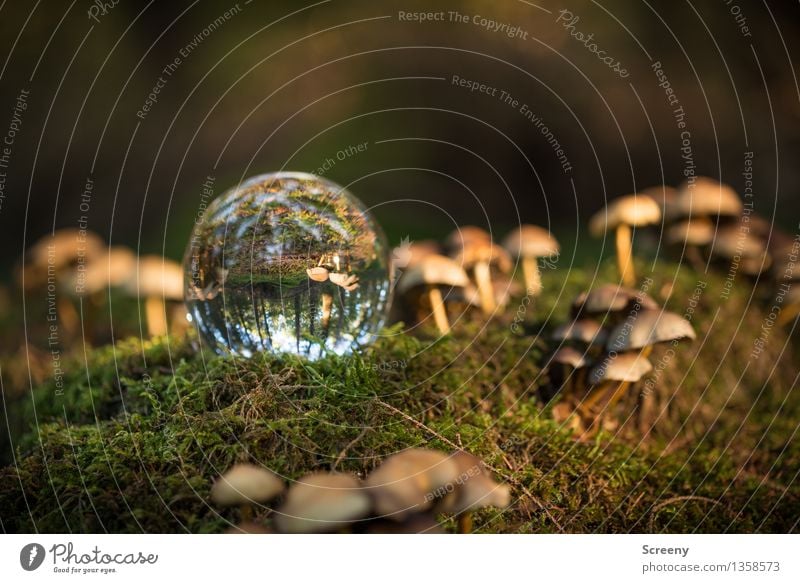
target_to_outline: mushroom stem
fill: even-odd
[[[248,504],[244,504],[240,506],[240,521],[243,523],[248,522],[252,522],[253,516],[252,507]]]
[[[526,287],[526,292],[532,296],[538,296],[542,289],[541,276],[536,257],[522,257],[522,267],[524,279]]]
[[[430,286],[428,290],[428,294],[432,309],[434,320],[440,332],[444,335],[450,333],[450,326],[441,292],[438,287]]]
[[[323,293],[321,297],[322,301],[322,308],[321,323],[323,330],[327,331],[329,326],[333,303],[333,296],[327,293]]]
[[[487,315],[491,314],[495,308],[494,292],[491,280],[490,267],[488,263],[482,261],[475,264],[474,269],[475,278],[479,293],[482,311]]]
[[[685,253],[687,260],[691,266],[697,271],[704,271],[704,263],[698,247],[694,245],[687,245]]]
[[[465,511],[458,516],[457,523],[458,534],[468,534],[472,532],[472,528],[473,524],[471,511]]]
[[[632,234],[630,226],[621,223],[616,230],[616,250],[619,274],[623,285],[629,287],[635,287],[636,281],[635,270],[633,262],[632,245]]]
[[[66,298],[59,298],[57,301],[57,307],[56,309],[62,325],[65,331],[68,336],[74,336],[79,326],[79,322],[80,318],[76,309],[70,300]]]
[[[164,302],[160,296],[148,296],[145,301],[145,311],[147,327],[148,331],[151,336],[159,336],[167,334],[167,325]]]

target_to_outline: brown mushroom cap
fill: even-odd
[[[558,254],[560,250],[560,246],[557,240],[545,229],[535,225],[522,225],[507,235],[503,242],[503,247],[514,257],[529,257],[533,258],[554,256]]]
[[[366,489],[373,500],[375,512],[378,516],[400,521],[412,514],[422,512],[430,508],[439,490],[443,492],[454,484],[459,475],[458,466],[450,457],[439,451],[420,449],[410,449],[389,457],[366,478]]]
[[[307,269],[307,274],[310,280],[317,282],[324,282],[328,280],[330,273],[328,269],[321,266],[313,267]]]
[[[591,361],[585,356],[585,354],[571,347],[562,347],[553,354],[549,362],[554,363],[567,365],[575,369],[583,368],[590,365]]]
[[[452,514],[458,514],[463,512],[491,506],[501,508],[507,507],[511,500],[511,492],[508,485],[495,482],[488,473],[482,461],[475,456],[463,451],[454,452],[450,457],[457,467],[459,474],[451,492],[446,495],[437,506],[437,511]]]
[[[711,253],[716,256],[731,259],[738,256],[744,258],[762,258],[766,250],[766,243],[761,239],[745,228],[740,228],[740,224],[736,224],[720,228],[717,232],[712,244]]]
[[[371,507],[370,499],[357,479],[350,474],[326,473],[313,473],[300,479],[290,487],[286,500],[275,519],[276,526],[283,533],[318,533],[335,531],[367,516]]]
[[[216,480],[211,489],[211,498],[214,503],[220,506],[231,506],[265,502],[281,494],[284,490],[284,483],[279,477],[269,470],[251,464],[241,463],[234,466]]]
[[[595,385],[607,381],[632,382],[637,382],[654,369],[653,365],[647,358],[638,353],[619,353],[608,356],[602,361],[590,370],[588,379],[591,384]]]
[[[621,225],[627,225],[635,227],[639,227],[659,223],[661,219],[661,210],[659,206],[651,197],[633,194],[617,198],[609,202],[607,207],[595,213],[590,220],[589,227],[590,233],[596,237],[600,237],[609,230],[615,229]]]
[[[125,284],[126,290],[132,295],[162,297],[168,300],[182,300],[184,295],[183,267],[174,261],[155,255],[146,255],[139,258],[137,270],[133,272],[130,278]]]
[[[396,267],[401,269],[405,269],[413,267],[418,264],[425,258],[432,255],[440,255],[442,252],[441,246],[435,241],[429,240],[423,240],[403,244],[393,249],[393,262]]]
[[[459,252],[454,258],[455,262],[459,264],[465,269],[469,269],[479,263],[487,263],[502,273],[509,273],[512,269],[513,263],[507,251],[502,247],[491,242],[479,241],[462,247]]]
[[[692,218],[683,220],[668,227],[665,238],[668,244],[685,244],[693,246],[703,246],[707,245],[713,241],[715,229],[711,220],[706,217],[699,216]]]
[[[450,258],[440,255],[431,255],[426,257],[419,263],[404,273],[397,285],[397,293],[404,293],[412,288],[425,284],[432,285],[441,285],[453,287],[466,287],[470,284],[468,276],[462,267]]]
[[[462,247],[479,242],[491,242],[491,235],[485,230],[479,227],[467,225],[456,229],[449,234],[445,242],[445,246],[450,252],[455,253],[459,251]]]
[[[690,323],[680,315],[668,311],[646,309],[639,311],[632,321],[623,322],[613,329],[606,344],[608,350],[619,351],[638,350],[658,343],[686,339],[695,339],[696,335]]]
[[[81,231],[77,229],[60,229],[51,235],[47,235],[41,238],[28,249],[26,262],[36,266],[46,266],[51,262],[56,270],[73,263],[83,254],[88,260],[102,254],[105,248],[103,240],[96,234],[90,231]]]
[[[600,345],[605,344],[607,337],[607,331],[595,320],[584,318],[575,320],[557,327],[550,337],[554,340],[561,341],[577,341],[589,344],[595,344]]]
[[[588,315],[603,314],[621,311],[635,303],[646,309],[658,309],[659,306],[652,297],[645,293],[635,289],[609,284],[603,284],[579,295],[572,304],[572,310],[574,314],[582,313]]]
[[[708,216],[738,216],[742,214],[742,203],[736,192],[729,186],[707,177],[697,177],[692,185],[687,182],[680,187],[676,208],[680,217]]]
[[[70,276],[70,288],[75,289],[82,283],[84,293],[93,293],[111,287],[121,286],[127,283],[136,267],[136,257],[130,249],[122,246],[113,246],[88,262],[82,274],[77,271]]]
[[[665,185],[659,185],[646,188],[639,194],[650,197],[658,204],[662,211],[662,215],[666,221],[670,221],[677,217],[677,212],[676,208],[678,196],[678,190],[672,187]]]

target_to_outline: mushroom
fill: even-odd
[[[433,505],[434,500],[445,494],[448,489],[452,488],[460,473],[457,463],[444,453],[432,450],[414,448],[392,455],[367,477],[365,486],[373,501],[375,512],[379,517],[402,521],[412,515],[426,511]]]
[[[17,275],[20,286],[25,291],[38,289],[51,283],[57,284],[68,296],[74,297],[82,293],[73,285],[80,273],[81,279],[86,268],[103,254],[105,246],[101,238],[91,231],[72,229],[61,229],[41,238],[28,249],[23,260],[23,264]],[[71,299],[60,294],[56,298],[56,310],[59,321],[67,336],[73,336],[78,333],[80,317]]]
[[[707,177],[697,177],[694,181],[685,183],[680,187],[676,204],[676,214],[680,217],[737,217],[742,214],[743,206],[738,194],[729,186]]]
[[[658,204],[661,209],[664,220],[670,222],[679,217],[679,213],[677,209],[678,190],[670,186],[664,185],[659,185],[646,188],[641,191],[642,195],[650,197]]]
[[[398,293],[403,294],[414,288],[423,287],[429,298],[435,322],[441,334],[447,334],[451,330],[441,291],[439,286],[465,288],[469,286],[469,280],[465,271],[455,261],[440,255],[432,255],[425,258],[418,264],[404,273],[397,286]]]
[[[660,310],[644,309],[637,313],[632,322],[623,322],[612,330],[607,341],[606,347],[609,352],[639,350],[646,358],[650,353],[654,344],[688,339],[692,340],[697,337],[689,321],[675,313]]]
[[[710,244],[714,238],[714,225],[709,218],[701,216],[682,220],[672,225],[667,229],[665,238],[667,243],[674,246],[680,245],[685,252],[688,260],[696,270],[703,270],[703,261],[699,249]]]
[[[336,285],[348,291],[353,291],[359,287],[359,279],[357,275],[345,273],[338,273],[334,272],[329,274],[329,280]]]
[[[560,250],[559,242],[546,230],[534,225],[523,225],[507,235],[503,243],[504,248],[515,258],[521,261],[527,293],[535,297],[542,291],[541,277],[538,265],[538,258],[556,256]]]
[[[616,251],[619,274],[623,285],[633,287],[636,282],[632,249],[632,228],[645,226],[658,223],[661,219],[661,210],[659,206],[651,197],[633,194],[618,198],[610,202],[605,209],[598,212],[590,219],[589,228],[592,235],[596,237],[601,237],[609,230],[616,230]]]
[[[659,309],[657,302],[645,292],[631,288],[622,287],[614,284],[603,284],[580,294],[572,303],[572,316],[594,315],[598,316],[619,313],[637,306],[643,309]]]
[[[455,261],[468,271],[472,270],[480,299],[482,311],[487,315],[492,314],[497,306],[492,280],[492,269],[501,274],[509,274],[512,268],[512,262],[507,252],[501,247],[491,242],[483,242],[479,241],[465,245],[455,257]]]
[[[511,499],[511,492],[508,485],[496,483],[488,474],[482,461],[475,456],[464,451],[457,451],[449,457],[455,464],[459,473],[458,479],[450,492],[445,495],[437,505],[435,511],[458,516],[458,532],[464,534],[472,531],[472,512],[477,509],[489,507],[507,508]]]
[[[560,365],[562,377],[560,386],[566,390],[567,379],[571,379],[570,371],[583,371],[592,363],[584,354],[571,347],[567,346],[559,349],[551,356],[546,367],[551,371],[554,364]],[[581,384],[582,381],[575,378],[572,384]]]
[[[275,519],[276,527],[283,533],[324,533],[340,530],[365,517],[370,513],[370,499],[356,477],[342,473],[312,473],[298,480],[289,490],[285,501]]]
[[[137,271],[126,283],[125,287],[131,295],[145,298],[145,312],[148,332],[152,336],[163,335],[167,333],[167,324],[165,300],[182,301],[184,293],[183,272],[181,265],[171,260],[155,255],[147,255],[139,258]]]
[[[217,479],[211,489],[211,498],[214,503],[221,507],[240,506],[242,522],[246,523],[252,521],[252,512],[251,505],[255,503],[264,503],[280,495],[285,489],[283,481],[272,472],[264,468],[245,463],[235,465]]]
[[[551,339],[561,342],[573,341],[592,347],[604,345],[607,339],[607,331],[595,320],[588,318],[581,318],[562,325],[556,328],[552,334]]]
[[[465,226],[456,229],[449,234],[445,242],[445,246],[450,255],[454,255],[461,251],[463,247],[478,243],[491,243],[492,239],[490,233],[480,227],[472,226]]]
[[[310,280],[321,283],[327,281],[329,278],[329,271],[326,267],[318,266],[316,267],[309,268],[306,270],[308,276]]]
[[[404,240],[401,245],[393,249],[393,266],[400,269],[405,269],[410,268],[416,265],[427,256],[441,254],[442,250],[440,246],[436,241],[428,240],[409,242],[408,240]]]
[[[721,227],[717,232],[712,244],[711,253],[713,255],[738,264],[738,268],[747,275],[757,275],[770,268],[771,260],[765,241],[754,234],[747,228],[738,223]]]
[[[589,382],[595,387],[586,399],[580,404],[579,409],[583,416],[587,416],[591,419],[588,430],[590,434],[604,412],[609,411],[630,385],[638,382],[646,375],[653,370],[653,366],[644,354],[631,352],[627,353],[613,353],[609,355],[589,372]],[[592,410],[599,401],[601,405],[601,414],[593,417]]]

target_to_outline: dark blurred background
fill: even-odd
[[[605,199],[658,183],[678,184],[686,168],[724,180],[742,192],[744,152],[753,151],[754,208],[786,229],[797,228],[799,159],[797,56],[800,5],[787,2],[617,2],[431,1],[227,2],[78,2],[3,3],[0,12],[0,140],[13,134],[5,162],[0,212],[1,276],[8,280],[25,247],[54,228],[76,227],[81,216],[108,241],[180,259],[209,176],[216,194],[250,175],[284,168],[318,172],[346,186],[371,206],[392,240],[445,235],[457,224],[477,223],[501,234],[520,220],[551,226],[563,240],[574,240],[589,214],[601,207]],[[682,137],[664,88],[650,65],[660,62],[685,116],[692,158],[682,158]],[[494,96],[453,85],[453,75],[497,88]],[[443,12],[439,21],[407,22],[400,12]],[[603,51],[629,73],[624,78],[591,51]],[[28,109],[13,117],[21,93]],[[451,21],[450,10],[466,16],[467,22]],[[80,199],[92,179],[91,197]],[[489,21],[509,25],[493,31]],[[149,93],[159,91],[145,112]],[[537,118],[525,118],[523,103]],[[501,90],[518,103],[504,102]]]

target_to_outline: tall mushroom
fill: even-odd
[[[703,262],[700,249],[710,244],[714,238],[714,225],[708,217],[699,216],[694,218],[686,218],[669,226],[666,231],[666,242],[674,247],[680,246],[692,266],[698,271],[703,269]]]
[[[680,186],[675,207],[677,216],[684,218],[707,217],[712,218],[737,217],[742,214],[743,206],[738,194],[729,186],[707,177],[697,177],[694,181],[685,183]]]
[[[454,259],[459,264],[467,271],[472,271],[480,299],[482,311],[487,315],[492,314],[497,306],[491,272],[495,271],[501,274],[509,274],[512,268],[512,262],[507,252],[501,247],[491,242],[482,242],[478,241],[463,247]]]
[[[430,255],[421,260],[418,264],[404,273],[397,286],[398,293],[404,294],[415,288],[423,288],[429,299],[435,322],[441,334],[447,334],[451,330],[442,294],[440,287],[454,288],[465,288],[469,286],[469,280],[465,271],[455,261],[440,255]]]
[[[413,515],[426,511],[431,508],[435,500],[444,495],[455,483],[460,473],[459,468],[452,458],[439,451],[415,448],[395,454],[386,459],[377,469],[370,473],[365,482],[366,489],[373,500],[375,512],[379,517],[402,521]]]
[[[323,533],[337,531],[349,526],[368,515],[371,507],[370,499],[356,477],[341,473],[313,473],[301,478],[289,489],[285,502],[278,511],[275,521],[277,528],[283,533]]]
[[[252,504],[264,503],[280,495],[285,489],[283,481],[272,472],[264,468],[245,463],[235,465],[217,479],[211,489],[211,498],[214,503],[221,507],[239,506],[241,510],[241,518],[243,523],[252,522]]]
[[[490,476],[483,462],[475,456],[464,451],[457,451],[449,457],[455,464],[459,472],[458,479],[450,491],[444,496],[436,507],[435,511],[458,516],[458,532],[464,534],[471,532],[472,528],[472,512],[477,509],[491,507],[506,508],[511,500],[511,492],[509,486],[495,482]]]
[[[630,352],[628,353],[614,353],[609,355],[589,372],[589,383],[595,387],[579,407],[581,416],[589,419],[589,425],[585,437],[593,433],[594,429],[599,428],[599,421],[606,412],[610,410],[631,384],[637,383],[654,368],[645,354]],[[593,410],[597,404],[601,405],[599,414],[595,415]]]
[[[155,255],[148,255],[139,257],[137,272],[126,282],[126,288],[130,294],[145,299],[145,313],[148,333],[152,336],[165,335],[168,330],[165,301],[182,301],[184,293],[183,272],[181,265],[171,260]]]
[[[539,295],[542,289],[541,278],[538,263],[539,258],[556,256],[560,251],[560,246],[558,242],[546,229],[533,225],[522,225],[507,235],[503,242],[503,246],[512,256],[521,262],[527,293],[534,297]]]
[[[636,283],[632,246],[632,228],[641,227],[658,223],[661,219],[661,210],[658,204],[651,197],[633,194],[621,197],[611,201],[606,208],[598,212],[590,219],[589,228],[592,235],[596,237],[600,237],[610,230],[614,230],[616,234],[616,251],[619,274],[623,285],[633,287]]]
[[[446,251],[451,255],[456,255],[465,247],[477,243],[491,243],[492,239],[490,233],[480,227],[468,225],[456,229],[450,233],[446,239],[445,244]]]

